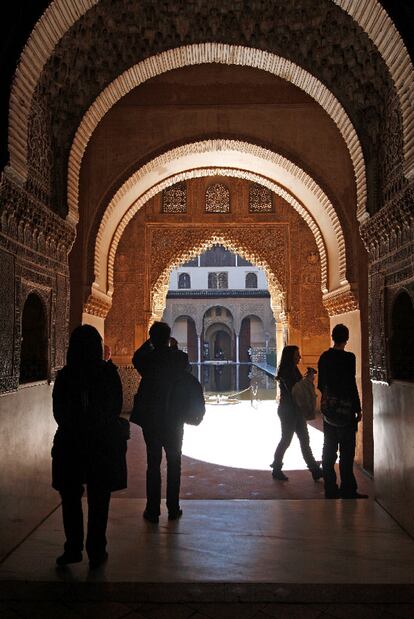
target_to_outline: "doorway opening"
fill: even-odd
[[[34,293],[30,293],[28,296],[24,305],[22,317],[22,338],[21,345],[20,376],[19,383],[23,384],[47,379],[48,369],[48,343],[46,314],[41,299]]]

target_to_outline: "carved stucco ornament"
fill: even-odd
[[[220,231],[213,233],[211,228],[201,228],[189,230],[182,229],[159,231],[153,236],[151,251],[152,259],[150,295],[151,299],[151,321],[160,320],[164,312],[171,271],[205,251],[216,244],[222,245],[227,249],[240,255],[265,271],[267,277],[272,309],[275,316],[279,315],[285,304],[287,285],[287,251],[286,232],[279,226],[270,226],[265,229],[258,230],[250,227],[239,227],[229,228],[226,232]]]

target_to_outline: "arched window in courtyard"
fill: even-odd
[[[400,292],[395,300],[392,311],[391,324],[392,331],[390,341],[390,361],[391,377],[394,379],[408,381],[414,381],[414,312],[413,301],[406,290]]]
[[[191,287],[191,279],[189,274],[187,273],[181,273],[179,274],[178,283],[178,288],[181,289],[190,289]]]
[[[208,275],[208,289],[228,289],[228,272],[210,272]]]
[[[230,213],[230,193],[228,188],[223,184],[216,183],[209,186],[206,191],[205,200],[205,211],[208,213]]]
[[[245,287],[248,288],[252,289],[256,289],[258,286],[257,274],[252,272],[253,273],[248,273],[246,274],[245,283]]]
[[[23,309],[22,320],[21,356],[20,361],[20,383],[26,383],[46,379],[48,366],[47,326],[46,315],[42,302],[37,294],[31,293],[27,298]]]

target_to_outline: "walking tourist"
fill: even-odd
[[[274,459],[271,465],[273,478],[282,481],[287,481],[288,478],[282,470],[284,455],[290,444],[294,434],[296,433],[298,437],[303,457],[311,473],[313,479],[316,481],[322,477],[322,471],[314,457],[310,445],[307,424],[303,414],[298,408],[295,403],[292,396],[292,390],[295,384],[301,380],[302,376],[297,366],[300,360],[300,352],[297,346],[289,345],[291,346],[285,346],[282,352],[281,359],[276,378],[278,380],[280,389],[280,402],[278,408],[278,415],[280,419],[282,435],[274,455]]]

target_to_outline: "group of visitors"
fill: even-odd
[[[101,336],[93,326],[83,325],[73,331],[69,343],[66,365],[57,375],[53,391],[53,413],[58,426],[52,448],[52,485],[61,494],[64,531],[66,538],[63,554],[55,561],[60,566],[82,561],[84,542],[83,516],[81,498],[87,485],[88,519],[85,547],[91,568],[99,567],[108,559],[106,533],[111,492],[125,488],[127,484],[126,454],[130,423],[121,417],[122,403],[122,387],[116,366],[111,361],[109,348],[103,351]],[[303,456],[314,480],[325,479],[325,498],[363,498],[358,492],[353,470],[357,424],[361,417],[361,408],[355,380],[355,355],[344,350],[349,334],[345,325],[337,325],[332,332],[334,346],[321,355],[318,365],[318,387],[322,394],[321,408],[324,418],[324,443],[321,467],[312,454],[306,420],[314,414],[316,397],[313,382],[316,370],[309,367],[303,379],[298,368],[300,354],[297,346],[286,346],[283,351],[277,377],[280,387],[280,403],[278,409],[282,430],[282,437],[276,449],[271,467],[274,479],[285,481],[289,478],[282,471],[284,455],[295,432],[299,439]],[[177,520],[183,513],[179,501],[183,431],[184,420],[177,408],[170,405],[172,390],[182,374],[188,372],[190,367],[187,354],[179,350],[167,323],[155,322],[150,328],[148,340],[135,352],[132,361],[141,378],[130,420],[142,427],[147,453],[146,489],[147,501],[143,516],[150,523],[158,524],[161,504],[161,462],[164,449],[167,461],[167,482],[166,503],[169,520]],[[337,483],[335,469],[338,447],[340,452],[340,488]]]
[[[295,433],[299,440],[303,457],[314,480],[324,479],[325,497],[329,499],[343,498],[348,499],[367,498],[367,495],[359,493],[353,470],[358,423],[361,419],[361,406],[356,381],[356,359],[354,354],[344,350],[349,338],[349,330],[344,324],[337,324],[332,331],[333,347],[321,354],[318,364],[318,372],[309,366],[303,379],[297,366],[301,358],[298,346],[286,346],[283,350],[277,376],[280,388],[280,401],[278,409],[282,434],[271,465],[273,478],[286,482],[288,478],[282,470],[284,455]],[[321,410],[323,417],[324,442],[322,456],[322,469],[314,457],[310,445],[307,419],[312,419],[316,401],[316,394],[313,384],[316,373],[318,376],[318,388],[321,393]],[[341,482],[339,488],[334,467],[338,456],[338,448],[340,455],[339,465]]]

